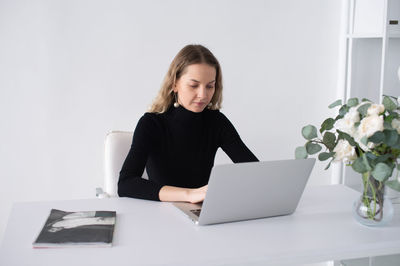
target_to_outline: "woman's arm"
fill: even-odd
[[[241,139],[239,135],[233,125],[226,116],[220,113],[220,123],[222,127],[220,139],[220,145],[221,147],[234,163],[259,161],[255,155],[248,148]]]
[[[194,189],[177,187],[171,186],[164,186],[160,189],[159,193],[159,197],[160,201],[170,201],[168,202],[177,201],[181,201],[185,202],[198,203],[203,201],[205,197],[207,191],[208,185],[198,188]]]
[[[128,197],[159,201],[159,192],[162,186],[153,181],[144,179],[142,177],[147,161],[148,155],[154,142],[153,131],[154,133],[154,123],[149,113],[147,113],[139,120],[134,133],[131,147],[120,172],[118,184],[118,195],[121,197]]]

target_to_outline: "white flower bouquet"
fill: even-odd
[[[384,188],[387,186],[400,192],[400,184],[398,177],[400,168],[398,160],[400,156],[400,105],[398,97],[384,96],[382,104],[376,104],[365,98],[360,102],[358,98],[350,98],[344,106],[341,100],[336,101],[329,106],[330,109],[340,106],[339,113],[335,118],[329,118],[324,121],[319,130],[321,135],[319,139],[317,128],[311,124],[302,128],[302,135],[307,141],[305,145],[295,149],[295,157],[299,160],[318,153],[318,160],[323,161],[331,159],[325,170],[329,168],[332,162],[339,161],[344,162],[354,170],[362,175],[364,188],[364,192],[361,198],[361,206],[355,206],[360,209],[358,215],[374,222],[379,222],[383,217],[383,210]],[[391,178],[395,169],[397,169],[396,178]]]

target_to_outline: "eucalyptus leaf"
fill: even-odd
[[[347,104],[349,107],[353,107],[358,105],[359,101],[358,98],[352,98],[348,100]]]
[[[318,159],[321,161],[324,161],[332,157],[334,157],[335,153],[336,152],[329,152],[331,153],[323,152],[318,155]]]
[[[366,156],[365,153],[362,155],[363,162],[367,170],[367,171],[371,171],[372,169]]]
[[[318,153],[320,150],[321,152],[322,147],[318,144],[313,144],[315,143],[308,142],[306,145],[306,149],[308,154],[312,155]]]
[[[384,96],[386,96],[391,98],[397,101],[398,98],[394,96],[383,94],[382,96],[386,97]]]
[[[332,151],[334,149],[335,145],[336,137],[334,133],[330,132],[326,132],[323,137],[323,143],[327,146],[330,151]]]
[[[384,121],[384,129],[388,129],[389,130],[393,129],[393,128],[391,124],[391,123],[392,122]]]
[[[391,111],[389,111],[389,117],[393,118],[391,119],[399,118],[400,117],[399,113]]]
[[[361,138],[360,142],[365,145],[367,145],[368,140],[369,139],[365,136]]]
[[[372,136],[368,138],[368,141],[372,142],[376,144],[383,142],[385,139],[385,135],[382,131],[378,131],[376,132],[372,135]]]
[[[317,130],[315,126],[311,125],[308,125],[302,128],[302,134],[305,139],[309,140],[313,139],[317,137]]]
[[[395,180],[389,180],[385,182],[385,186],[386,185],[392,189],[397,191],[400,192],[400,183],[397,179]]]
[[[324,170],[330,169],[329,168],[330,166],[333,160],[333,158],[325,168]]]
[[[337,130],[338,134],[338,140],[343,139],[347,140],[350,144],[352,146],[356,147],[357,145],[357,144],[353,138],[348,134],[339,130]]]
[[[394,149],[399,149],[400,151],[400,137],[398,137],[398,139],[396,143],[397,144],[395,144],[391,147]]]
[[[379,157],[370,152],[368,152],[364,154],[366,155],[368,159],[373,160],[377,159]]]
[[[357,158],[353,163],[352,166],[353,170],[359,173],[363,173],[368,172],[366,165],[364,163],[363,158],[359,158],[361,157]]]
[[[373,162],[375,165],[379,163],[385,162],[390,158],[393,156],[390,154],[383,154],[385,155],[381,155],[377,157],[375,157],[377,158],[373,160]]]
[[[329,130],[333,128],[335,121],[333,118],[329,118],[327,119],[322,123],[320,131],[321,135],[325,130]]]
[[[392,111],[396,109],[397,108],[397,104],[393,102],[391,98],[387,96],[384,96],[383,100],[383,104],[384,106],[387,111]]]
[[[361,117],[365,117],[367,114],[368,109],[371,105],[371,103],[367,103],[362,105],[356,110],[363,116]]]
[[[343,118],[345,116],[339,115],[338,114],[335,118],[335,122],[336,121]]]
[[[397,130],[384,130],[383,132],[385,136],[385,138],[384,143],[389,146],[392,146],[396,144],[398,139],[398,135]]]
[[[350,107],[346,105],[343,105],[339,110],[339,115],[343,116],[349,111]]]
[[[369,99],[365,98],[364,99],[363,97],[362,102],[371,102]]]
[[[384,116],[384,121],[389,123],[390,125],[392,121],[395,117],[394,113],[395,115],[396,113],[394,112],[389,112],[389,116],[388,114],[385,118]]]
[[[336,100],[336,101],[329,105],[328,107],[331,109],[337,106],[342,105],[342,100]]]
[[[375,167],[371,173],[374,178],[379,181],[384,181],[392,175],[392,168],[387,165],[388,164],[382,163],[378,163]]]
[[[295,151],[295,158],[298,159],[306,159],[308,156],[306,149],[304,146],[300,146],[302,147],[297,147]]]

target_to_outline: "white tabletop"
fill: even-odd
[[[197,226],[170,203],[166,203],[124,198],[97,199],[17,203],[13,206],[0,250],[0,265],[62,265],[189,265],[252,265],[273,265],[298,264],[400,253],[400,220],[398,214],[390,225],[383,228],[371,228],[360,225],[353,218],[351,212],[352,203],[359,193],[342,185],[307,188],[294,215],[207,226]],[[101,210],[117,210],[117,221],[112,248],[81,248],[33,249],[32,244],[52,208],[70,211]]]

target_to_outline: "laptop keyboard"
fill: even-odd
[[[189,211],[193,212],[192,213],[199,217],[200,215],[201,209],[194,209]]]

